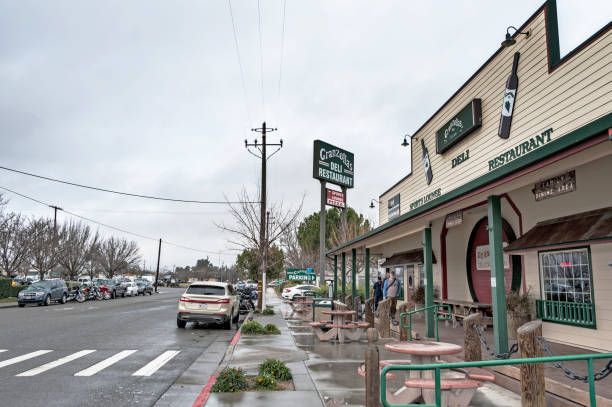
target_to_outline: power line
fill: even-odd
[[[247,115],[249,124],[251,121],[251,112],[249,107],[247,91],[245,78],[243,66],[240,53],[238,41],[237,30],[232,8],[231,1],[232,0],[228,0],[228,6],[232,24],[234,42],[240,73],[241,80],[244,99],[245,107],[245,111]]]
[[[156,200],[186,203],[211,204],[230,204],[253,203],[259,203],[257,202],[227,201],[206,201],[185,199],[171,198],[148,195],[124,192],[98,187],[90,186],[41,175],[2,166],[0,166],[0,169],[45,180],[69,185],[82,188],[115,194],[120,195]]]
[[[103,227],[148,240],[158,241],[160,239],[129,231],[125,229],[120,228],[86,217],[74,213],[65,209],[57,208],[60,210],[72,216]],[[53,207],[52,205],[37,199],[2,186],[0,186],[0,189],[5,190],[21,197],[32,201],[48,207]],[[219,255],[226,253],[222,251],[216,252],[201,250],[162,240],[162,243],[184,249],[209,254]]]
[[[258,27],[259,37],[260,59],[260,78],[261,88],[262,108],[262,112],[265,117],[265,98],[264,85],[263,62],[263,44],[261,26],[261,13],[260,0],[257,1],[258,11]]]

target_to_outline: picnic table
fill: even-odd
[[[435,301],[435,303],[442,304],[449,304],[452,308],[452,312],[453,320],[462,320],[471,314],[476,312],[480,312],[484,315],[491,310],[491,304],[474,302],[467,301],[461,300],[452,300],[447,299]]]
[[[429,341],[390,342],[384,346],[389,351],[406,355],[410,355],[410,364],[418,365],[436,363],[440,356],[453,355],[462,352],[462,347],[452,343]],[[393,403],[408,404],[422,396],[426,403],[432,403],[435,399],[432,371],[407,371],[404,377],[404,385],[394,393],[387,394],[387,399]],[[479,385],[479,381],[462,378],[446,378],[442,380],[442,390],[449,394],[442,398],[446,400],[442,405],[468,405],[475,390]]]
[[[328,315],[332,318],[331,321],[313,322],[310,325],[320,341],[338,340],[339,343],[344,343],[347,339],[356,341],[359,340],[363,332],[369,325],[368,323],[354,323],[351,321],[352,317],[356,312],[351,310],[325,310],[320,313]]]

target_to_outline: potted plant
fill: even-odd
[[[508,338],[515,340],[517,339],[516,334],[519,327],[531,320],[532,300],[528,289],[526,292],[522,293],[513,290],[508,293],[506,297],[508,316],[507,322],[508,330]]]

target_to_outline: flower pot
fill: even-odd
[[[524,312],[517,312],[509,311],[508,314],[507,324],[508,330],[508,339],[515,340],[517,339],[517,329],[521,326],[530,321],[531,319],[528,313]]]

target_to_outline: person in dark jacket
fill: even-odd
[[[379,301],[383,300],[383,284],[382,280],[380,276],[379,275],[373,287],[374,289],[374,300],[375,310],[377,309]]]

